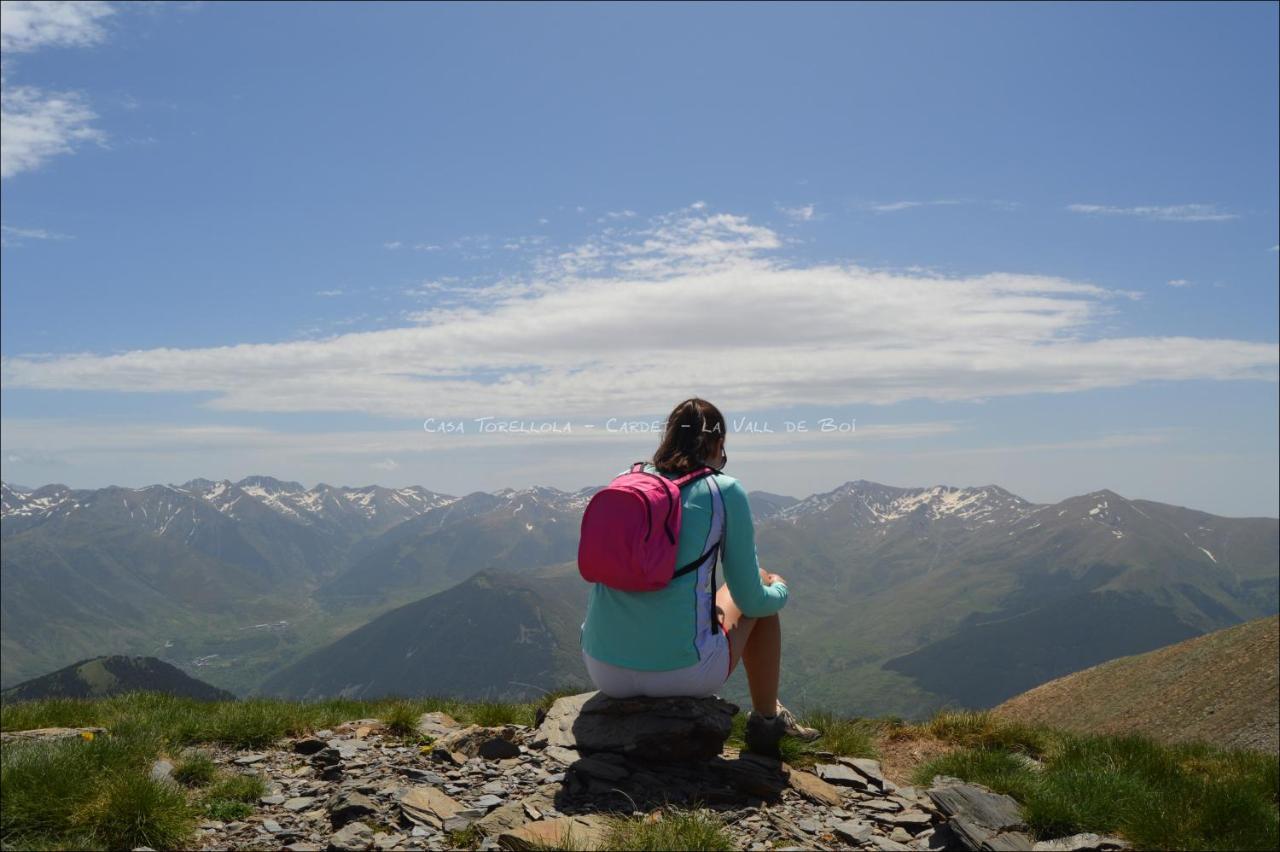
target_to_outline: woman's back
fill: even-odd
[[[718,631],[720,626],[702,613],[702,601],[710,608],[715,587],[699,589],[699,584],[710,581],[710,568],[673,579],[665,588],[647,592],[624,592],[596,583],[591,590],[582,635],[582,649],[594,659],[620,667],[648,671],[667,671],[699,663],[699,649],[707,639],[707,630]],[[676,565],[687,565],[703,554],[714,523],[714,489],[718,489],[723,502],[724,534],[721,555],[724,576],[735,601],[747,616],[766,616],[778,611],[786,603],[787,589],[783,582],[765,586],[761,581],[755,549],[753,524],[745,491],[735,478],[716,473],[681,488],[682,516]],[[672,479],[677,477],[648,464],[645,468]]]

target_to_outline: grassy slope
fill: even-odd
[[[1000,705],[994,712],[1004,717],[1055,726],[1083,733],[1140,732],[1166,742],[1207,741],[1221,746],[1277,752],[1280,748],[1280,671],[1275,663],[1280,652],[1280,617],[1273,616],[1216,632],[1143,654],[1114,660],[1041,685]]]
[[[445,699],[297,702],[265,700],[207,703],[151,694],[138,694],[88,701],[67,699],[2,705],[0,723],[4,730],[49,726],[103,726],[111,733],[92,740],[4,747],[0,785],[0,843],[6,848],[181,848],[201,816],[235,820],[252,812],[263,782],[251,774],[226,774],[199,752],[203,743],[253,748],[357,718],[382,718],[392,731],[410,732],[418,713],[443,709],[463,722],[532,724],[537,704],[466,703]],[[1142,738],[1084,736],[1002,720],[990,714],[949,713],[922,725],[843,719],[818,713],[809,718],[825,735],[812,745],[784,741],[793,766],[814,763],[818,752],[883,757],[908,749],[942,756],[910,767],[921,784],[940,773],[972,779],[1013,795],[1025,804],[1028,821],[1041,837],[1089,831],[1120,833],[1141,848],[1224,849],[1274,849],[1280,841],[1277,760],[1272,756],[1193,745],[1170,747]],[[661,826],[623,819],[613,825],[609,848],[727,848],[725,838],[703,814],[672,812]],[[188,788],[177,790],[147,777],[150,763],[161,754],[175,759],[175,774]],[[731,742],[741,745],[741,713]]]

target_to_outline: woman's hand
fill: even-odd
[[[786,583],[785,579],[780,575],[767,572],[762,570],[761,575],[762,581],[764,585],[770,586],[776,583],[780,582],[784,584]]]

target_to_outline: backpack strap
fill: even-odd
[[[712,578],[713,589],[715,584],[714,575],[716,557],[720,550],[724,538],[726,513],[724,509],[723,500],[717,481],[713,478],[708,480],[712,497],[712,524],[708,534],[708,540],[701,555],[691,562],[673,571],[672,579],[697,570],[710,559],[712,563],[713,579]],[[715,472],[708,467],[689,475],[692,481]],[[710,540],[717,526],[719,520],[719,534],[714,540]]]
[[[715,470],[710,467],[703,467],[671,481],[679,488],[705,476],[715,473]]]

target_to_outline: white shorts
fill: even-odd
[[[713,696],[728,678],[731,657],[727,635],[722,632],[717,634],[708,654],[697,663],[678,669],[663,671],[649,671],[624,668],[597,660],[583,651],[583,657],[589,676],[599,691],[613,698],[682,696],[691,697]]]

